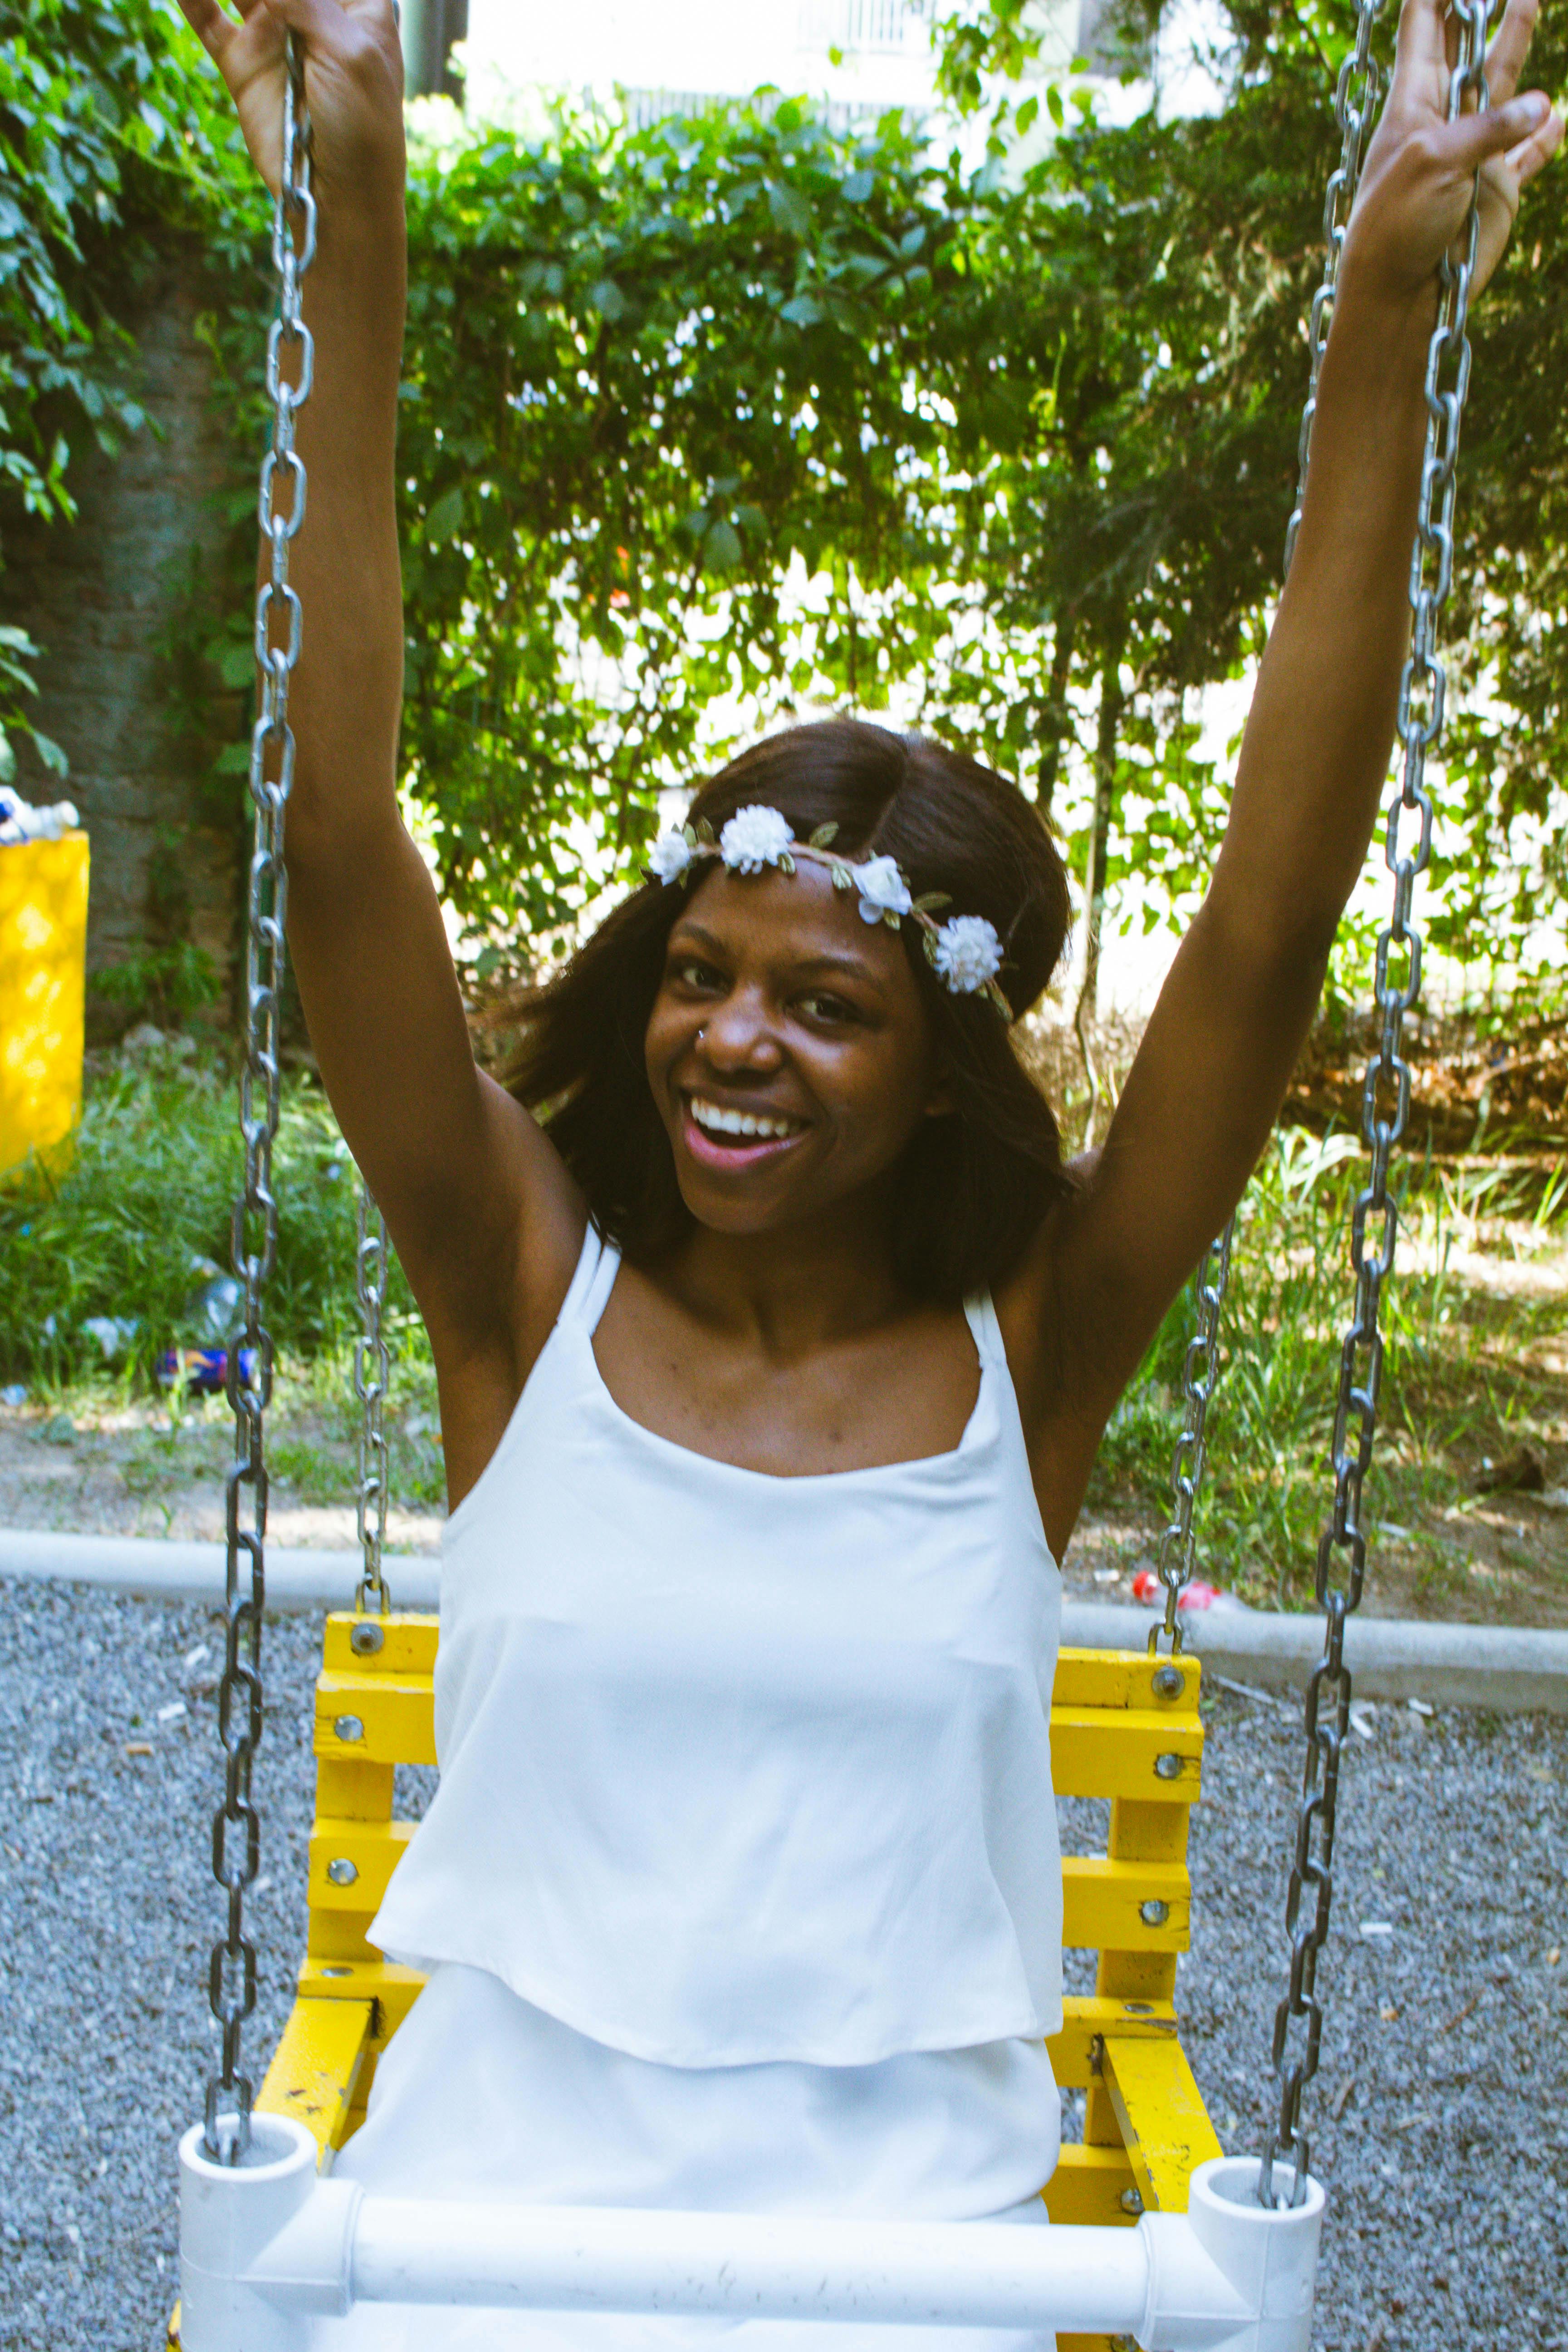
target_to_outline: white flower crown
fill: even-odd
[[[805,844],[795,840],[788,820],[775,808],[753,803],[738,809],[716,836],[707,818],[664,834],[653,845],[649,861],[653,874],[665,885],[685,881],[699,862],[718,858],[731,872],[752,875],[772,866],[791,875],[802,856],[828,868],[836,889],[858,891],[861,919],[898,930],[906,918],[920,925],[926,957],[951,993],[984,993],[1009,1024],[1015,1015],[996,977],[1003,966],[1002,944],[994,927],[985,918],[961,914],[938,924],[934,913],[952,903],[947,894],[936,890],[915,898],[897,861],[884,853],[857,865],[831,853],[838,827],[831,823],[819,826]]]

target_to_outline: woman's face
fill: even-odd
[[[803,858],[793,876],[737,877],[719,866],[693,890],[669,937],[663,976],[646,1034],[646,1065],[655,1100],[670,1138],[680,1192],[692,1215],[708,1227],[736,1234],[780,1230],[864,1192],[889,1171],[924,1118],[945,1109],[927,1016],[900,936],[859,919],[858,894],[835,890],[827,869]]]

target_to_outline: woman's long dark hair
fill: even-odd
[[[1005,944],[1001,982],[1016,1018],[1037,1000],[1053,973],[1066,940],[1070,907],[1064,866],[1037,811],[1013,785],[961,752],[844,719],[790,729],[753,746],[699,789],[689,814],[720,829],[738,807],[755,803],[781,810],[798,839],[836,821],[835,850],[858,859],[882,853],[895,857],[914,893],[946,891],[954,912],[988,918]],[[586,1194],[595,1221],[635,1264],[656,1264],[692,1228],[644,1067],[644,1037],[665,967],[667,940],[689,890],[652,881],[624,900],[545,985],[525,992],[509,1009],[523,1037],[506,1080],[519,1100],[547,1118],[550,1135]],[[911,1295],[949,1303],[995,1284],[1016,1264],[1055,1198],[1068,1189],[1054,1114],[1017,1058],[995,1007],[981,994],[954,996],[930,970],[915,924],[901,933],[929,1016],[953,1114],[924,1120],[896,1169],[891,1208],[896,1272]]]

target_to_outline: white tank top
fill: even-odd
[[[1059,1577],[1044,1538],[1002,1339],[989,1297],[965,1307],[981,1360],[979,1397],[957,1448],[932,1457],[847,1472],[782,1478],[705,1458],[635,1423],[608,1395],[591,1345],[620,1257],[591,1227],[569,1293],[493,1458],[446,1528],[434,1707],[441,1785],[370,1931],[387,1954],[427,1969],[443,1960],[481,1968],[579,2032],[633,2055],[689,2068],[788,2060],[840,2067],[1059,2030],[1061,1879],[1047,1732],[1059,1624]]]

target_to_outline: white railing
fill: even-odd
[[[293,2118],[256,2117],[250,2161],[230,2169],[206,2158],[199,2124],[182,2140],[181,2274],[183,2352],[307,2352],[315,2315],[345,2315],[355,2303],[611,2311],[1111,2334],[1133,2338],[1147,2352],[1308,2352],[1323,2194],[1317,2183],[1295,2211],[1268,2212],[1255,2200],[1256,2162],[1217,2158],[1194,2173],[1188,2214],[1145,2213],[1135,2228],[1039,2227],[992,2222],[928,2224],[403,2200],[367,2194],[356,2184],[317,2176],[315,2142]]]
[[[801,0],[798,21],[798,46],[810,50],[839,49],[859,53],[900,53],[910,48],[924,51],[931,18],[927,0]]]

